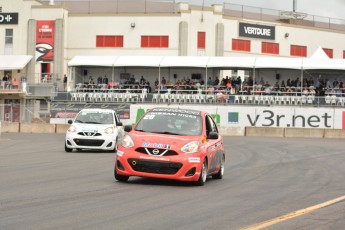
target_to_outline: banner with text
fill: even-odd
[[[51,21],[37,21],[36,30],[36,62],[50,62],[54,61],[54,39],[55,25],[55,21],[49,20]]]

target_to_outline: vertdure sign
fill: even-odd
[[[18,24],[18,13],[0,13],[0,24]]]
[[[273,26],[269,26],[253,24],[239,22],[239,36],[244,37],[256,38],[265,39],[275,40],[275,27]]]

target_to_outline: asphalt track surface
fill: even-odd
[[[52,134],[1,134],[0,139],[0,230],[15,229],[136,229],[140,230],[149,229],[242,229],[251,226],[255,229],[263,228],[256,224],[277,218],[275,224],[264,227],[270,229],[345,229],[345,203],[343,199],[322,208],[318,207],[307,213],[288,219],[281,216],[326,202],[345,195],[345,161],[344,140],[338,139],[268,138],[224,137],[226,149],[226,162],[225,175],[222,180],[208,179],[205,186],[200,187],[180,182],[134,177],[127,183],[116,182],[113,177],[114,153],[104,152],[78,152],[66,153],[63,147],[64,135]]]

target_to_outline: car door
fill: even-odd
[[[120,120],[119,116],[115,113],[114,112],[114,116],[117,130],[118,130],[118,140],[121,141],[122,141],[122,140],[124,136],[124,129],[121,121]]]
[[[207,115],[205,118],[206,126],[207,142],[208,146],[207,151],[208,159],[208,173],[211,173],[215,171],[219,165],[222,155],[222,139],[220,135],[217,127],[216,124],[211,116]],[[214,132],[218,134],[218,139],[209,139],[209,134],[210,132]]]

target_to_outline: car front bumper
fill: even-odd
[[[83,136],[76,133],[67,133],[66,136],[66,140],[65,140],[67,148],[80,149],[84,149],[105,150],[112,150],[115,148],[116,142],[116,135],[104,134],[103,134],[99,136]]]
[[[117,151],[116,161],[116,165],[115,169],[119,175],[131,176],[148,177],[155,178],[170,179],[184,181],[196,181],[199,179],[202,166],[203,158],[202,153],[190,154],[186,154],[175,156],[156,156],[137,153],[130,153],[122,151],[123,149]]]

